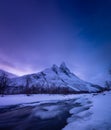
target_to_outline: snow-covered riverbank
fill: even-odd
[[[15,105],[25,103],[39,102],[46,101],[62,100],[74,99],[81,96],[79,94],[77,95],[71,94],[73,95],[67,95],[53,94],[49,95],[51,94],[35,94],[28,96],[24,95],[20,94],[22,95],[5,95],[4,97],[0,97],[0,106],[13,105]]]
[[[84,105],[82,105],[82,106],[75,109],[71,109],[73,110],[69,112],[73,114],[72,115],[68,120],[67,118],[68,125],[62,130],[74,130],[72,129],[77,130],[111,130],[111,92],[104,92],[106,93],[102,93],[95,96],[92,96],[92,98],[90,98],[91,103],[92,101],[91,105],[89,101],[90,106],[89,109],[82,109],[89,106],[88,105],[86,101],[85,103],[82,97],[81,100],[78,100],[78,102]]]

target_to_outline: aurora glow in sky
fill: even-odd
[[[101,80],[105,77],[104,73],[108,68],[111,64],[111,0],[0,0],[0,68],[13,73],[20,75],[40,71],[45,68],[52,66],[53,63],[58,65],[63,61],[65,61],[68,67],[81,78],[90,81]]]

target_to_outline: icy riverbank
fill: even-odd
[[[81,103],[81,107],[79,107],[75,109],[70,110],[70,112],[72,115],[71,117],[67,119],[67,121],[68,125],[63,128],[63,130],[72,130],[72,129],[76,130],[80,129],[78,130],[111,130],[111,113],[110,115],[111,111],[111,92],[104,92],[106,93],[102,93],[95,96],[90,97],[90,101],[87,95],[86,94],[86,98],[89,100],[89,104],[84,98],[81,98],[81,100],[78,100],[78,103]]]
[[[79,94],[77,95],[71,94],[73,95],[67,95],[53,94],[52,95],[48,94],[37,94],[33,95],[35,94],[28,96],[24,95],[20,94],[22,95],[5,95],[4,97],[0,97],[0,106],[13,105],[15,105],[25,103],[39,102],[46,101],[62,100],[64,100],[73,99],[81,96]],[[81,95],[83,95],[82,93]]]

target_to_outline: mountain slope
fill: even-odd
[[[6,71],[0,69],[0,75],[1,77],[4,72],[6,74],[8,78],[13,78],[17,77],[17,76],[13,74]]]
[[[101,87],[97,85],[94,85],[90,83],[84,81],[78,78],[77,76],[70,72],[70,70],[66,67],[65,63],[62,63],[59,67],[55,65],[54,65],[50,68],[46,69],[41,72],[33,74],[23,76],[11,79],[10,85],[8,85],[13,87],[11,88],[17,87],[15,88],[19,87],[19,89],[27,87],[31,89],[32,88],[36,89],[36,91],[40,91],[39,90],[46,92],[45,91],[62,91],[60,92],[61,94],[64,89],[64,91],[75,92],[95,92],[100,91]]]

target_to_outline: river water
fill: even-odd
[[[30,104],[24,105],[17,105],[7,106],[3,108],[0,108],[0,130],[60,130],[65,127],[66,124],[67,126],[67,118],[71,116],[69,112],[70,109],[74,107],[78,107],[80,104],[73,103],[76,101],[71,99],[72,100],[57,101],[46,103],[41,103],[37,105]]]

